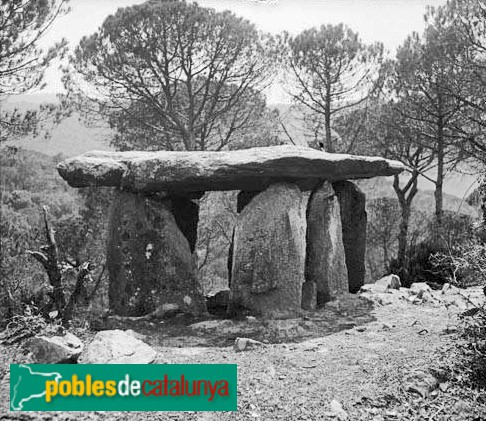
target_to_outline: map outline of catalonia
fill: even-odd
[[[16,404],[17,395],[18,391],[18,387],[22,380],[22,375],[19,375],[18,381],[14,387],[13,391],[13,395],[11,399],[10,404],[11,410],[16,411],[20,411],[23,409],[24,403],[36,398],[42,398],[47,394],[45,389],[42,393],[31,395],[27,397],[23,398]],[[40,372],[34,372],[31,367],[25,364],[20,364],[18,367],[23,369],[27,369],[32,376],[50,377],[55,376],[54,380],[58,383],[62,379],[62,375],[57,372],[44,373]]]

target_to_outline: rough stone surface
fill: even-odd
[[[149,364],[154,362],[157,352],[151,347],[145,343],[131,335],[121,330],[110,330],[98,332],[90,343],[86,347],[79,358],[78,362],[82,364]]]
[[[432,291],[428,284],[424,282],[420,282],[418,283],[413,283],[410,287],[410,293],[417,296],[417,298],[421,299],[423,294],[425,293],[429,293]]]
[[[109,152],[93,151],[64,161],[58,165],[58,172],[72,187],[103,186],[122,187],[133,190],[180,192],[196,192],[212,190],[263,190],[270,185],[277,182],[292,182],[297,184],[303,189],[312,191],[321,179],[333,181],[395,175],[404,170],[402,163],[381,158],[325,153],[311,148],[285,145],[279,146],[247,149],[235,151],[203,152],[162,151],[154,152]]]
[[[235,351],[239,352],[243,351],[262,346],[264,345],[263,343],[249,338],[236,338],[235,340],[234,347]]]
[[[305,281],[302,287],[302,309],[307,310],[315,310],[317,306],[317,283],[310,281]]]
[[[239,214],[250,201],[257,195],[262,192],[258,191],[240,191],[237,196],[237,213]],[[232,238],[228,253],[227,265],[228,271],[228,286],[232,285],[231,284],[231,278],[232,264],[234,245],[234,229],[233,231]]]
[[[303,207],[302,193],[296,185],[286,183],[274,184],[252,199],[238,217],[235,229],[232,272],[230,312],[235,312],[241,306],[256,314],[277,318],[291,317],[300,312],[301,306],[302,285],[304,281],[305,243],[305,211]]]
[[[83,349],[83,345],[80,339],[67,331],[63,336],[55,336],[51,337],[41,336],[36,336],[26,341],[25,346],[31,352],[34,362],[38,364],[55,364],[75,362],[78,357],[81,353]]]
[[[342,236],[341,218],[340,214],[339,203],[329,182],[323,182],[321,186],[312,193],[307,206],[307,245],[305,275],[305,280],[317,283],[317,304],[321,305],[341,294],[347,293],[349,289]]]
[[[392,289],[399,290],[402,285],[399,276],[394,274],[393,274],[386,276],[376,281],[376,284],[385,286],[386,289]]]
[[[195,264],[188,241],[179,228],[172,213],[172,202],[167,199],[146,198],[142,196],[123,192],[117,192],[112,206],[108,239],[107,262],[109,277],[109,291],[110,307],[116,314],[124,316],[142,316],[164,308],[169,305],[174,306],[182,311],[197,315],[206,312],[205,301],[196,277]]]
[[[365,209],[366,201],[366,196],[356,185],[348,181],[341,181],[332,184],[339,201],[341,215],[342,233],[348,277],[349,289],[350,293],[357,293],[365,281],[365,260],[366,246],[367,224],[367,214]]]

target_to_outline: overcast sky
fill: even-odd
[[[423,17],[427,5],[437,6],[445,3],[445,0],[266,0],[199,0],[200,5],[213,8],[220,11],[228,9],[256,24],[259,29],[276,34],[284,30],[297,34],[304,29],[329,23],[335,24],[343,22],[359,33],[364,42],[382,41],[389,51],[394,52],[397,46],[413,31],[421,32],[424,27]],[[71,0],[71,13],[59,19],[51,29],[43,43],[46,46],[63,37],[68,39],[70,46],[74,48],[82,36],[92,34],[103,22],[106,17],[115,12],[118,8],[143,3],[144,0]],[[48,72],[46,92],[61,92],[62,88],[59,71],[54,68]],[[268,93],[269,102],[280,102],[285,101],[283,92],[276,88]]]

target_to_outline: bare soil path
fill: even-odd
[[[346,304],[338,304],[298,320],[263,324],[257,321],[235,323],[217,320],[191,328],[184,325],[147,324],[132,328],[145,335],[145,340],[159,351],[157,363],[238,363],[238,413],[115,413],[111,412],[61,413],[8,413],[8,363],[19,362],[18,350],[0,347],[0,419],[85,420],[364,420],[486,420],[486,392],[464,389],[460,372],[452,370],[457,359],[457,315],[452,308],[439,304],[412,304],[403,300],[376,307],[361,299],[354,299]],[[232,343],[237,335],[268,341],[265,345],[241,352],[235,352]],[[333,410],[330,404],[334,400],[338,401],[345,413]]]

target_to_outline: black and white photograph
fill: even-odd
[[[486,421],[486,0],[61,0],[0,0],[0,420],[132,421],[171,420],[336,421]]]

